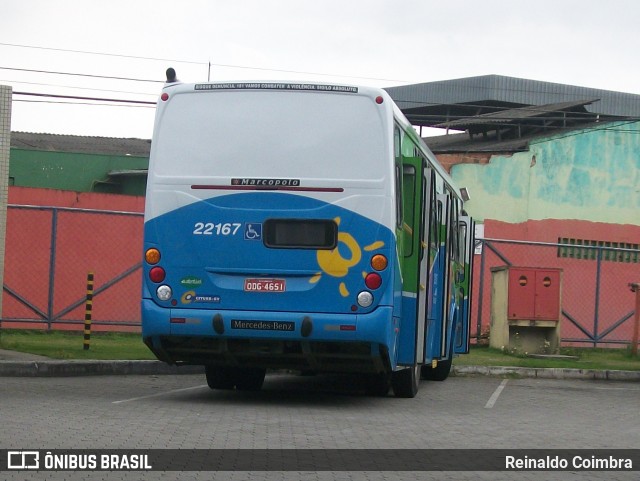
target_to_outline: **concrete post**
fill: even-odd
[[[634,325],[632,338],[631,345],[631,352],[632,356],[637,357],[638,353],[638,346],[640,326],[640,283],[629,283],[630,290],[635,293],[635,308]]]
[[[0,318],[1,320],[2,307],[4,266],[5,252],[6,220],[8,196],[9,160],[11,128],[12,87],[0,85]]]

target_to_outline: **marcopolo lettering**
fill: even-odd
[[[250,178],[233,178],[231,181],[231,185],[238,186],[251,186],[274,187],[295,187],[300,186],[300,179],[272,179]]]

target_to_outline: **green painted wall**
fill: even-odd
[[[457,185],[467,187],[472,198],[465,206],[468,212],[478,220],[490,219],[513,223],[547,219],[575,219],[618,224],[640,224],[640,122],[604,123],[596,128],[571,131],[531,142],[529,152],[516,153],[511,156],[493,156],[489,164],[457,164],[450,170]]]
[[[148,158],[144,157],[42,151],[11,148],[10,153],[9,178],[10,185],[30,187],[50,188],[83,192],[107,192],[131,195],[144,195],[146,176],[125,177],[120,176],[109,179],[107,172],[121,170],[135,170],[148,168]]]

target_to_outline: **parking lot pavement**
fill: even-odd
[[[203,375],[148,375],[30,378],[8,377],[0,378],[0,448],[5,449],[433,449],[528,449],[545,448],[620,449],[640,447],[640,433],[635,422],[640,404],[640,385],[632,382],[538,379],[502,379],[490,377],[452,377],[444,382],[423,382],[415,399],[366,397],[359,379],[349,376],[304,376],[270,374],[261,392],[213,391],[207,388]],[[585,473],[407,472],[308,472],[233,472],[217,473],[215,479],[367,479],[585,479]],[[212,479],[214,473],[143,473],[100,473],[103,479]],[[57,472],[38,473],[38,477],[23,478],[17,473],[1,473],[11,479],[84,479],[81,473]],[[589,472],[586,479],[638,479],[635,472]]]
[[[606,380],[637,381],[640,377],[638,372],[454,366],[454,376],[444,383],[422,383],[418,397],[413,400],[366,398],[358,379],[342,376],[320,376],[309,378],[278,374],[269,375],[262,393],[212,392],[206,387],[203,375],[188,375],[203,370],[197,367],[176,368],[154,361],[57,361],[41,356],[0,350],[0,440],[12,440],[5,448],[20,446],[43,448],[182,449],[198,448],[243,449],[342,449],[359,448],[385,449],[444,448],[490,448],[634,447],[640,445],[629,418],[636,413],[639,385],[633,382],[602,382]],[[584,479],[584,473],[541,473],[451,472],[312,472],[225,472],[223,479],[463,479]],[[165,473],[100,472],[102,479],[174,479]],[[48,472],[27,479],[85,479],[84,473]],[[632,472],[589,473],[588,479],[636,479]],[[211,473],[179,473],[179,479],[211,479]],[[26,479],[18,473],[3,472],[5,479]]]

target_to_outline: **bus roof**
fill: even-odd
[[[391,98],[383,89],[372,87],[339,84],[310,82],[288,81],[226,81],[224,82],[190,83],[184,83],[174,82],[165,84],[164,89],[176,89],[181,92],[189,91],[194,92],[242,90],[291,91],[298,91],[351,94],[358,94],[372,97],[383,96],[385,100],[393,102]]]

